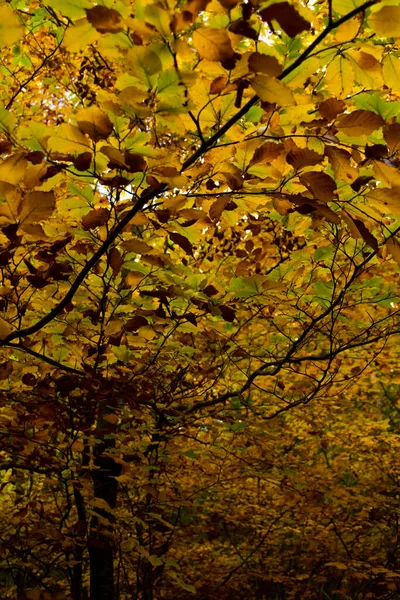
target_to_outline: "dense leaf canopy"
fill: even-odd
[[[400,588],[399,474],[400,372],[398,352],[400,233],[400,0],[249,0],[103,0],[14,0],[0,3],[0,403],[1,466],[0,584],[3,598],[39,600],[283,599],[336,600],[395,597]]]

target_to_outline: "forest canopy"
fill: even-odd
[[[400,591],[399,471],[400,383],[399,345],[400,183],[400,0],[177,0],[14,0],[0,2],[0,508],[0,597],[15,600],[320,600],[396,599]]]

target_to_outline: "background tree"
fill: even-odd
[[[0,5],[0,42],[2,46],[0,128],[0,301],[2,481],[1,578],[4,598],[95,600],[125,598],[255,598],[392,598],[398,593],[398,355],[396,345],[399,323],[397,264],[400,260],[398,191],[399,105],[398,48],[400,4],[394,1],[251,2],[192,0],[178,4],[148,0],[94,3],[88,0],[31,2],[20,1]]]

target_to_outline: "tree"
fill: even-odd
[[[5,598],[96,600],[176,598],[262,598],[389,598],[398,593],[398,376],[397,336],[400,330],[398,305],[399,221],[400,78],[397,40],[400,35],[400,4],[396,1],[335,0],[276,2],[205,0],[173,3],[144,0],[96,3],[84,0],[13,1],[0,6],[1,79],[0,138],[0,301],[2,481],[1,578]]]

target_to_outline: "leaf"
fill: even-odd
[[[80,130],[88,135],[95,143],[101,139],[105,139],[113,132],[113,125],[110,119],[106,113],[98,108],[94,106],[80,110],[76,116],[77,123]]]
[[[362,110],[357,110],[347,114],[343,114],[338,117],[337,124],[337,128],[348,136],[355,137],[363,135],[368,135],[381,127],[384,123],[383,119],[378,115],[370,111]]]
[[[73,162],[75,167],[78,171],[85,171],[89,169],[92,161],[93,156],[91,152],[84,152],[75,157]]]
[[[278,77],[282,71],[282,67],[278,61],[275,57],[259,53],[260,52],[253,52],[249,57],[248,61],[249,71],[256,73],[260,73],[269,75],[273,77]]]
[[[63,15],[69,18],[74,21],[81,18],[85,16],[85,9],[90,7],[89,1],[85,0],[46,0],[45,5],[57,10]]]
[[[64,123],[58,127],[53,135],[48,138],[48,146],[49,150],[63,154],[74,153],[83,153],[89,151],[89,141],[81,130],[74,125]]]
[[[234,53],[228,33],[223,29],[211,29],[204,27],[202,27],[193,33],[193,44],[201,58],[216,62],[222,62],[233,57]]]
[[[10,46],[17,42],[22,38],[24,31],[23,22],[22,17],[18,17],[9,4],[0,5],[0,48]]]
[[[298,177],[301,182],[311,193],[316,199],[326,202],[334,200],[335,198],[336,183],[328,174],[317,171],[310,171]]]
[[[235,319],[235,314],[236,316],[235,310],[228,306],[224,305],[219,305],[218,307],[224,320],[228,322],[233,322]]]
[[[145,46],[135,46],[128,51],[126,57],[126,62],[129,69],[133,74],[136,77],[144,81],[148,81],[148,77],[152,76],[162,70],[162,63],[157,53],[149,47]]]
[[[19,214],[20,228],[22,229],[31,224],[46,220],[52,215],[56,205],[56,200],[53,192],[44,192],[39,191],[35,192],[32,192],[22,197],[19,209]]]
[[[129,252],[134,252],[139,255],[147,254],[153,251],[155,249],[146,243],[140,240],[130,239],[122,242],[121,247],[125,250]]]
[[[86,230],[94,229],[103,225],[108,221],[110,217],[110,213],[109,209],[103,208],[93,209],[86,215],[82,219],[82,227]]]
[[[318,109],[321,116],[325,118],[329,121],[331,121],[337,117],[337,116],[345,111],[346,106],[343,100],[339,100],[333,97],[327,99],[320,103]]]
[[[338,98],[344,97],[345,98],[351,93],[354,83],[354,71],[350,62],[345,56],[337,55],[327,67],[324,82],[324,83],[328,91],[333,95]]]
[[[114,279],[118,274],[120,271],[122,264],[122,258],[120,253],[118,249],[114,247],[111,251],[109,255],[109,264],[112,270],[113,275]]]
[[[383,129],[383,134],[385,141],[392,152],[398,152],[400,149],[400,123],[393,123],[391,124],[386,124]]]
[[[389,53],[384,58],[382,63],[383,65],[383,75],[385,83],[391,90],[397,94],[400,94],[400,61],[399,57]]]
[[[148,322],[146,318],[140,315],[137,315],[132,318],[128,320],[124,327],[125,330],[129,332],[136,331],[140,328],[148,325]]]
[[[85,18],[81,18],[75,23],[67,29],[63,38],[63,45],[70,53],[81,52],[82,49],[96,41],[100,37],[99,34]]]
[[[289,106],[296,103],[291,90],[283,83],[275,78],[268,75],[256,75],[251,81],[251,85],[260,99],[266,102],[275,103],[281,106]]]
[[[289,151],[286,158],[287,163],[289,164],[296,170],[306,166],[312,166],[321,163],[323,160],[323,156],[307,148],[296,148]]]
[[[400,6],[385,6],[377,12],[371,14],[368,19],[369,26],[377,35],[385,38],[392,37],[400,37]]]
[[[191,242],[184,236],[178,233],[174,232],[169,232],[169,236],[171,240],[171,241],[179,246],[184,250],[186,254],[193,256],[193,250]]]
[[[10,334],[14,331],[14,327],[4,319],[5,318],[0,317],[0,340],[3,340]]]
[[[228,78],[225,76],[220,76],[215,79],[211,82],[209,94],[220,94],[226,87],[228,82]]]
[[[398,241],[393,237],[392,237],[387,240],[386,245],[388,251],[392,256],[395,261],[400,265],[400,245]]]
[[[119,12],[115,9],[100,5],[98,5],[86,10],[86,15],[89,22],[99,33],[117,33],[123,30],[122,18]]]
[[[304,31],[307,31],[310,27],[310,23],[303,18],[292,5],[287,2],[278,2],[260,11],[261,18],[271,26],[272,21],[275,20],[279,23],[280,28],[290,37],[294,37]]]
[[[354,223],[361,235],[361,236],[368,245],[376,252],[378,252],[379,246],[378,248],[378,243],[376,239],[367,228],[363,222],[361,220],[357,219],[353,219]]]
[[[273,142],[268,142],[257,148],[249,164],[252,165],[262,162],[269,163],[279,157],[282,152],[283,152],[284,148],[283,144],[280,142],[277,143]]]

